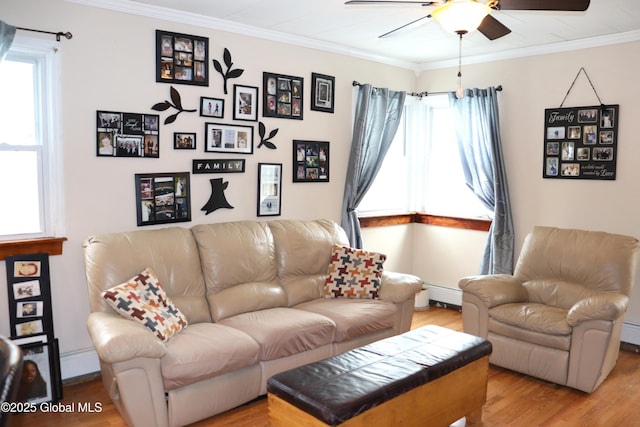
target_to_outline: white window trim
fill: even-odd
[[[42,173],[40,186],[40,199],[44,205],[41,210],[43,230],[39,233],[8,235],[0,236],[0,241],[60,236],[64,235],[63,206],[64,205],[62,147],[61,128],[61,79],[60,42],[47,39],[22,35],[17,33],[8,54],[4,59],[17,58],[23,55],[28,55],[30,59],[36,54],[39,80],[37,92],[42,104],[42,108],[39,115],[37,129],[40,133],[40,138],[43,144],[38,148],[40,152],[39,159],[42,164]],[[27,149],[33,150],[33,146]]]

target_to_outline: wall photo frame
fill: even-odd
[[[619,105],[597,105],[578,107],[545,109],[544,149],[543,156],[543,178],[562,179],[577,179],[616,180],[616,172],[618,136]]]
[[[223,124],[217,123],[205,123],[205,133],[206,137],[205,152],[234,153],[249,154],[253,153],[253,126]]]
[[[208,70],[209,58],[209,38],[165,31],[156,30],[156,82],[205,86],[209,86],[209,74]]]
[[[191,221],[190,176],[189,172],[181,172],[177,173],[135,174],[135,181],[137,217],[137,225],[140,226]]]
[[[334,113],[335,80],[335,77],[317,73],[312,73],[312,81],[311,86],[312,90],[311,99],[311,110],[312,110],[330,113]]]
[[[233,120],[258,121],[258,87],[239,85],[234,85],[233,90],[233,100],[234,104],[233,109]]]
[[[282,164],[278,163],[258,163],[258,188],[257,211],[257,216],[277,216],[281,215],[282,185]]]
[[[293,182],[329,182],[329,142],[319,141],[315,141],[293,140]]]
[[[96,147],[96,156],[101,157],[126,157],[159,158],[159,115],[108,111],[98,111],[96,117],[97,142]]]
[[[271,117],[303,120],[303,104],[304,78],[265,72],[263,74],[263,117]]]
[[[187,149],[191,150],[196,149],[196,133],[190,132],[174,132],[174,149]]]
[[[58,402],[63,396],[63,390],[61,376],[58,343],[57,339],[44,342],[36,342],[20,345],[23,353],[23,375],[20,379],[17,392],[16,401],[33,404],[52,403]]]
[[[199,115],[205,117],[224,118],[224,106],[225,104],[224,99],[216,98],[204,97],[200,97],[200,106]]]

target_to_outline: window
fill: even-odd
[[[0,106],[0,195],[3,207],[0,211],[0,240],[10,240],[51,236],[61,231],[55,220],[59,218],[61,200],[59,188],[60,176],[58,153],[59,142],[56,138],[57,104],[58,66],[56,58],[57,43],[17,35],[4,61],[0,62],[0,92],[2,99]]]
[[[464,218],[490,218],[492,214],[466,185],[457,146],[452,112],[449,106],[447,95],[431,95],[422,99],[408,96],[405,104],[401,123],[379,173],[358,209],[358,213],[364,215],[370,214],[375,215],[403,212],[418,212],[436,215]]]

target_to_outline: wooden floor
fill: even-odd
[[[582,426],[600,426],[604,427],[627,426],[640,426],[639,406],[640,398],[640,355],[631,351],[621,351],[618,363],[606,381],[592,395],[540,381],[536,379],[494,367],[490,367],[487,400],[483,410],[483,426]],[[64,387],[64,398],[60,403],[70,406],[75,403],[76,410],[70,413],[22,414],[13,417],[9,425],[17,427],[49,426],[118,427],[125,426],[103,388],[100,379]],[[263,398],[193,425],[199,427],[209,426],[250,427],[268,426],[266,399]],[[412,327],[434,324],[462,331],[461,314],[454,310],[432,307],[428,311],[415,312]],[[102,408],[101,413],[77,413],[78,404],[91,404],[100,403]],[[425,419],[425,427],[430,424]]]

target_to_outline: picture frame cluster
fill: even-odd
[[[165,31],[156,30],[156,82],[205,86],[209,85],[208,55],[209,49],[209,38]]]

